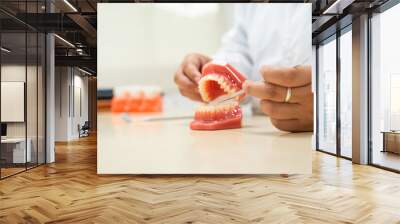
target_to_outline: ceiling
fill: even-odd
[[[24,38],[17,32],[25,32],[25,30],[43,32],[55,32],[60,38],[55,38],[56,50],[56,65],[62,65],[79,66],[84,67],[96,73],[97,41],[97,3],[140,2],[169,2],[165,0],[157,0],[153,1],[143,0],[47,0],[47,5],[45,0],[1,0],[0,5],[0,22],[3,33],[10,33],[2,36],[13,41],[16,49],[20,49],[16,46],[24,46]],[[378,7],[389,0],[310,0],[296,1],[272,0],[262,1],[256,0],[250,2],[283,2],[312,3],[313,13],[312,21],[313,25],[313,42],[315,43],[335,32],[338,21],[350,16],[349,20],[351,24],[351,17],[356,15],[361,12]],[[28,52],[32,51],[31,47],[35,45],[28,45]],[[206,2],[211,2],[207,0],[200,0]],[[16,50],[15,55],[20,51]],[[228,2],[236,2],[230,0]],[[63,39],[70,43],[66,43]]]

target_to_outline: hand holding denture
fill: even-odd
[[[209,103],[222,98],[229,98],[242,89],[242,85],[246,79],[243,75],[230,65],[228,64],[220,65],[222,64],[207,63],[202,70],[202,75],[198,85],[200,95],[203,101],[210,104],[199,107],[195,112],[195,116],[194,120],[190,125],[191,129],[198,130],[214,130],[236,128],[241,128],[242,113],[239,102],[244,96],[244,94],[237,96],[230,100],[224,101],[215,105]]]
[[[202,101],[201,97],[198,90],[198,83],[201,77],[201,71],[204,65],[211,61],[211,59],[204,55],[194,53],[186,56],[178,69],[175,74],[174,79],[175,82],[178,86],[180,93],[184,96],[197,101]]]
[[[243,84],[245,91],[247,94],[261,99],[261,110],[270,117],[272,124],[276,127],[281,130],[292,132],[309,131],[313,131],[313,95],[311,89],[311,66],[279,67],[263,66],[260,72],[264,80],[263,82],[255,82],[247,81]]]

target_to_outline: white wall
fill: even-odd
[[[69,98],[68,93],[68,88],[70,81],[69,82],[68,67],[56,67],[55,72],[55,141],[68,141],[68,125],[67,121],[68,121],[67,117],[69,116],[68,111],[69,104],[68,103]]]
[[[173,80],[173,74],[185,55],[190,52],[198,52],[210,55],[214,54],[220,43],[220,38],[230,25],[229,20],[231,10],[229,5],[224,4],[133,4],[98,4],[98,88],[132,85],[151,85],[158,84],[167,92],[176,90]]]
[[[88,78],[84,76],[80,71],[75,68],[67,67],[56,67],[55,110],[55,126],[56,131],[55,136],[55,141],[67,141],[79,138],[78,137],[78,124],[83,125],[84,122],[88,120]],[[79,106],[81,104],[82,113],[80,113]]]
[[[80,121],[82,123],[88,120],[88,81],[88,77],[87,76],[75,75],[75,86],[80,87],[82,92],[82,99],[81,97],[82,103],[82,116],[79,117]]]
[[[74,96],[70,96],[75,100],[70,104],[75,104],[73,108],[72,107],[73,114],[72,112],[71,127],[72,127],[70,135],[74,138],[78,138],[79,137],[79,133],[77,128],[78,124],[81,126],[83,125],[85,121],[88,121],[88,78],[80,75],[83,73],[80,73],[76,74],[77,70],[75,70],[74,81],[73,83],[74,87],[74,93],[73,91]]]

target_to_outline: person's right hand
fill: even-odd
[[[207,56],[196,53],[192,53],[187,55],[183,60],[183,61],[176,72],[174,78],[174,80],[178,87],[181,94],[184,96],[197,101],[202,101],[201,97],[198,90],[198,82],[201,77],[201,70],[204,65],[211,61],[211,58],[207,57]]]

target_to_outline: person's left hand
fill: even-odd
[[[272,119],[270,120],[274,126],[281,130],[292,132],[311,131],[313,130],[313,94],[311,90],[311,66],[281,67],[263,66],[260,72],[265,82],[257,82],[247,81],[243,84],[247,94],[261,99],[261,110]],[[285,102],[287,96],[288,88],[291,88],[291,96],[289,100]]]

